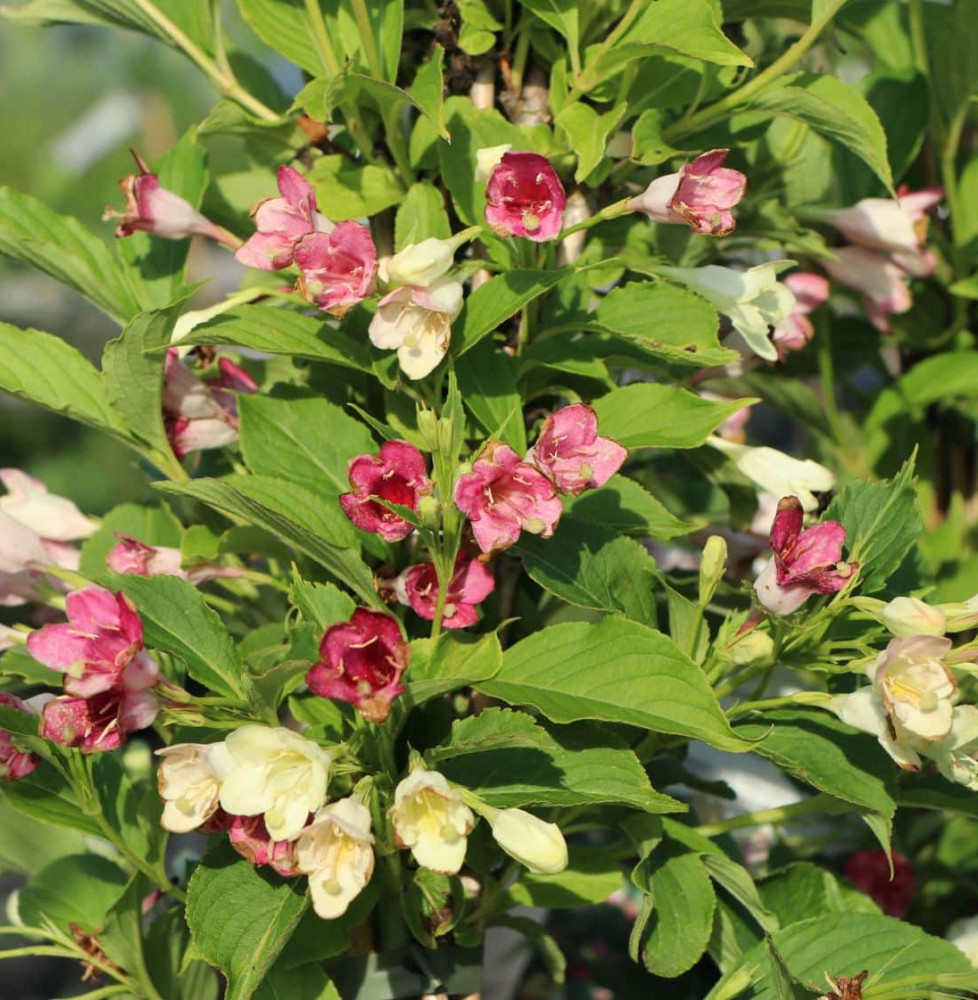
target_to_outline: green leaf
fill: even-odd
[[[289,600],[298,608],[305,622],[313,623],[324,629],[336,623],[348,620],[355,610],[355,603],[348,595],[331,584],[322,584],[307,582],[294,571]]]
[[[375,452],[376,446],[368,427],[323,398],[285,399],[254,395],[239,398],[241,449],[249,469],[256,474],[276,476],[323,495],[333,497],[350,489],[347,469],[349,461],[357,455]]]
[[[825,519],[839,521],[846,530],[850,559],[859,562],[859,590],[864,593],[871,593],[882,588],[924,531],[917,505],[914,472],[914,459],[910,458],[893,479],[880,482],[858,481],[842,488],[827,509]]]
[[[482,339],[497,329],[518,311],[549,290],[568,272],[564,270],[519,270],[497,275],[481,286],[467,298],[463,310],[452,331],[452,352],[457,358],[470,350]]]
[[[59,857],[39,872],[19,894],[18,907],[21,918],[28,927],[43,927],[45,917],[54,922],[62,931],[67,932],[72,922],[88,933],[98,931],[104,923],[107,912],[124,892],[128,878],[117,864],[97,854],[88,853]]]
[[[502,655],[498,637],[493,633],[477,637],[467,633],[444,633],[436,639],[419,639],[411,642],[411,660],[405,676],[410,702],[416,706],[438,696],[494,677],[501,667]]]
[[[238,6],[245,20],[259,38],[273,49],[314,76],[320,75],[325,67],[314,42],[315,36],[303,0],[238,0]]]
[[[678,812],[685,806],[669,796],[654,791],[645,772],[632,750],[618,737],[589,722],[546,730],[524,712],[490,708],[476,716],[454,722],[446,741],[426,753],[426,758],[450,779],[469,788],[492,805],[501,808],[531,805],[570,806],[618,802],[651,813]]]
[[[572,622],[546,628],[516,643],[504,653],[502,668],[493,680],[476,684],[479,690],[514,705],[532,705],[552,721],[563,723],[589,719],[640,726],[654,731],[702,739],[720,749],[743,753],[752,747],[733,732],[701,671],[666,635],[624,618],[610,617],[599,623]]]
[[[681,155],[681,151],[674,148],[664,139],[664,131],[667,121],[662,108],[653,107],[641,113],[632,128],[632,159],[644,165],[655,166],[664,162],[674,156]]]
[[[657,566],[648,552],[638,541],[616,536],[614,532],[602,526],[577,522],[564,516],[553,539],[542,539],[525,533],[512,551],[521,557],[527,573],[548,591],[576,606],[614,613],[618,612],[644,624],[654,626],[657,620],[654,592]]]
[[[978,66],[974,57],[978,47],[978,25],[970,5],[962,0],[958,0],[946,10],[940,11],[941,17],[936,35],[936,44],[932,45],[931,60],[931,72],[935,91],[948,120],[953,120],[964,104],[978,92]]]
[[[88,230],[76,219],[54,213],[43,202],[9,188],[0,188],[0,254],[28,263],[81,293],[112,318],[122,323],[139,311],[139,305],[124,273],[104,242]]]
[[[82,354],[58,337],[32,329],[22,330],[0,322],[0,389],[21,398],[83,423],[121,436],[125,431],[110,406],[98,372]]]
[[[316,561],[356,593],[366,603],[375,607],[382,606],[373,585],[373,574],[360,557],[354,529],[335,501],[331,503],[311,491],[285,480],[272,477],[232,475],[219,479],[200,479],[187,483],[159,483],[155,486],[163,492],[191,497],[234,518],[242,518],[253,526],[262,528]]]
[[[67,782],[49,764],[43,763],[30,774],[14,782],[5,783],[2,792],[3,802],[25,816],[41,822],[48,827],[52,825],[82,832],[87,835],[99,836],[101,832],[97,824],[83,812]],[[79,849],[84,848],[84,844],[79,844]]]
[[[443,92],[444,87],[443,72],[444,48],[436,42],[432,47],[431,55],[420,67],[410,88],[409,95],[412,101],[432,122],[443,139],[450,142],[450,135],[445,124],[445,110]]]
[[[757,400],[743,399],[717,403],[706,400],[684,389],[657,383],[636,383],[614,390],[594,401],[593,407],[598,416],[601,434],[612,438],[628,448],[652,447],[673,448],[693,448],[703,444],[712,432],[732,414]]]
[[[765,944],[770,965],[770,975],[775,997],[779,1000],[809,1000],[816,992],[805,987],[792,977],[770,936],[765,936]]]
[[[120,336],[106,345],[102,360],[102,381],[107,399],[123,425],[139,440],[168,459],[172,456],[162,418],[162,392],[166,352],[160,349],[167,346],[180,308],[176,307],[167,310],[138,314],[124,329]]]
[[[595,524],[613,532],[647,536],[664,540],[684,535],[705,526],[705,521],[685,522],[676,517],[657,499],[638,483],[624,475],[616,475],[599,490],[589,491],[565,501],[564,516],[580,524]]]
[[[871,972],[873,993],[879,996],[898,994],[909,981],[916,995],[929,993],[928,986],[943,983],[962,991],[978,989],[978,971],[972,967],[964,953],[948,942],[928,935],[917,926],[882,916],[842,913],[808,919],[777,931],[771,937],[790,976],[800,983],[825,983],[825,975],[854,977],[866,969]],[[772,981],[766,943],[762,943],[745,953],[707,995],[706,1000],[717,1000],[728,995],[726,989],[732,981],[742,982],[745,972],[750,974],[751,1000],[781,1000]]]
[[[257,870],[224,841],[208,852],[195,870],[189,884],[186,916],[197,952],[202,958],[222,971],[228,979],[227,1000],[249,1000],[256,992],[299,921],[308,903],[304,880],[286,880],[277,875]]]
[[[585,180],[603,160],[608,139],[618,126],[626,111],[625,103],[619,103],[602,115],[589,106],[578,101],[562,109],[555,117],[555,122],[566,134],[568,147],[575,152],[578,161],[574,179],[579,183]]]
[[[307,179],[315,188],[319,210],[335,222],[358,219],[375,214],[400,203],[406,194],[403,187],[392,169],[371,164],[361,165],[340,154],[321,156],[307,174]]]
[[[470,411],[489,436],[503,440],[521,455],[526,454],[527,444],[522,396],[516,380],[514,360],[503,353],[493,341],[487,338],[456,361],[454,368],[463,400]]]
[[[569,908],[602,903],[613,893],[622,888],[623,876],[621,864],[604,849],[585,846],[571,843],[569,847],[569,865],[564,871],[556,875],[535,875],[525,872],[510,888],[508,896],[513,905],[533,906],[549,909]]]
[[[188,672],[193,678],[221,695],[242,698],[244,694],[241,684],[242,666],[232,640],[217,614],[209,607],[195,586],[177,577],[167,576],[141,577],[125,573],[116,577],[116,585],[133,600],[143,621],[147,645],[172,653],[186,663]]]
[[[701,859],[710,876],[748,911],[762,929],[769,931],[777,930],[780,926],[779,918],[770,910],[762,899],[751,875],[743,866],[733,861],[717,849],[701,853]]]
[[[81,831],[64,829],[34,818],[25,813],[16,811],[7,798],[7,791],[12,783],[7,783],[0,797],[0,872],[31,877],[35,875],[57,858],[76,853],[86,851],[85,836]],[[92,834],[98,832],[93,823]]]
[[[315,965],[309,964],[293,968],[273,966],[254,994],[255,1000],[340,1000],[340,994],[323,969]],[[225,1000],[230,1000],[230,992]]]
[[[763,901],[776,915],[783,926],[830,913],[859,912],[880,914],[879,908],[868,895],[855,889],[828,871],[808,862],[795,862],[765,878],[758,887]]]
[[[822,74],[797,74],[783,78],[775,85],[763,89],[750,100],[749,110],[787,117],[803,122],[827,137],[843,145],[866,163],[889,190],[893,190],[893,180],[888,157],[886,136],[876,114],[858,90],[834,77]]]
[[[292,310],[268,306],[247,306],[236,310],[230,310],[211,320],[196,327],[178,341],[178,345],[213,344],[232,344],[267,353],[304,358],[362,371],[372,371],[366,347],[342,331],[330,328],[324,319],[306,316]]]
[[[580,30],[579,25],[579,3],[575,0],[522,0],[522,6],[529,10],[549,26],[553,28],[565,38],[571,48],[576,50],[579,45]]]
[[[217,1000],[219,993],[219,984],[216,972],[201,960],[184,959],[190,945],[189,934],[181,908],[173,907],[158,915],[149,926],[145,938],[144,954],[148,972],[159,994],[167,1000]]]
[[[447,239],[452,236],[450,223],[441,191],[428,181],[420,181],[412,185],[398,207],[395,219],[395,251],[400,251],[409,245],[418,243],[428,238]]]

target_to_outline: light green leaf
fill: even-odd
[[[306,176],[316,191],[319,210],[335,222],[358,219],[376,214],[401,202],[405,195],[405,191],[393,170],[387,167],[370,164],[361,165],[342,155],[332,154],[318,158]]]
[[[410,664],[405,676],[410,702],[414,705],[419,705],[438,696],[494,677],[499,671],[502,660],[502,653],[497,636],[493,633],[478,637],[465,633],[444,633],[436,639],[421,639],[412,641]]]
[[[395,250],[400,251],[409,245],[418,243],[428,238],[447,239],[452,235],[450,223],[441,191],[428,181],[419,181],[411,186],[398,208],[395,219]]]
[[[868,895],[854,888],[827,870],[807,862],[795,862],[765,878],[758,887],[764,903],[775,913],[783,926],[809,919],[814,915],[824,915],[828,913],[861,912],[879,914],[881,910]]]
[[[321,584],[305,581],[294,571],[290,595],[290,600],[299,610],[304,620],[325,629],[332,625],[349,619],[355,610],[355,603],[348,595],[331,584]]]
[[[589,847],[571,843],[569,847],[569,865],[564,871],[556,875],[536,875],[525,873],[511,886],[508,896],[513,905],[534,906],[549,909],[569,908],[602,903],[623,885],[623,873],[620,863],[604,849]]]
[[[578,163],[575,173],[575,180],[580,183],[603,161],[608,138],[620,123],[626,110],[625,103],[619,103],[603,114],[599,114],[590,106],[578,101],[562,109],[556,116],[555,122],[566,134],[568,146],[577,156]]]
[[[450,141],[450,135],[446,127],[445,118],[443,69],[444,51],[441,45],[436,43],[432,48],[431,56],[418,69],[409,91],[410,99],[432,122],[443,139]]]
[[[309,16],[302,0],[238,0],[238,6],[245,20],[259,38],[273,49],[315,77],[324,71],[325,65],[316,47],[315,38]]]
[[[615,532],[637,535],[645,535],[664,540],[687,534],[704,526],[704,521],[685,522],[676,517],[657,499],[638,483],[624,475],[616,475],[599,490],[587,491],[579,496],[565,501],[564,516],[578,523],[594,524]]]
[[[527,442],[522,397],[516,381],[514,360],[501,351],[495,342],[487,338],[455,362],[455,370],[463,399],[467,407],[489,436],[501,439],[522,456],[527,451]]]
[[[973,95],[978,94],[978,61],[974,58],[978,48],[978,21],[970,4],[965,0],[957,0],[945,10],[933,12],[933,19],[942,14],[931,54],[931,72],[935,91],[944,110],[947,120],[952,120],[962,107]]]
[[[99,855],[88,853],[59,857],[39,872],[19,894],[18,908],[22,920],[30,927],[43,927],[45,917],[51,920],[63,931],[67,933],[72,922],[87,932],[97,932],[104,923],[106,914],[124,891],[129,878],[117,864]]]
[[[514,705],[532,705],[552,721],[564,723],[590,719],[641,726],[653,731],[698,738],[719,748],[741,753],[752,747],[733,732],[701,671],[666,635],[626,619],[611,616],[598,623],[572,622],[546,628],[515,644],[505,652],[502,668],[492,681],[477,683],[478,689]]]

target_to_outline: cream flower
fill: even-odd
[[[950,734],[953,720],[953,700],[958,688],[952,673],[943,661],[953,645],[949,639],[930,636],[893,639],[868,672],[892,721],[910,735],[926,741],[942,740]]]
[[[308,875],[314,911],[323,919],[334,919],[343,915],[351,903],[370,880],[374,865],[373,841],[370,811],[352,796],[322,807],[310,826],[303,831],[296,842],[297,869]]]
[[[513,808],[494,810],[484,807],[479,810],[489,823],[495,840],[504,851],[534,874],[553,875],[565,870],[568,863],[568,848],[558,825],[543,820],[521,809]]]
[[[967,787],[978,792],[978,709],[970,705],[954,707],[951,732],[945,739],[923,747],[922,752],[935,761],[941,774],[949,780]]]
[[[231,761],[223,742],[211,745],[181,744],[166,747],[156,752],[162,759],[157,773],[159,793],[164,802],[161,824],[165,830],[175,833],[185,833],[198,828],[208,820],[218,808],[222,774]]]
[[[965,954],[972,965],[978,968],[978,916],[974,916],[956,920],[948,928],[944,938],[957,947]]]
[[[917,598],[905,597],[897,597],[885,604],[879,611],[879,618],[894,636],[901,638],[926,635],[941,636],[945,634],[946,614],[940,607],[932,607]]]
[[[872,685],[847,695],[838,696],[827,706],[845,723],[859,730],[875,736],[882,747],[900,767],[906,770],[918,770],[921,765],[921,759],[916,747],[916,741],[904,731],[896,729],[889,718],[880,693]]]
[[[451,787],[443,775],[435,771],[417,769],[399,783],[395,791],[395,802],[389,813],[399,846],[410,849],[418,864],[441,874],[454,875],[460,870],[466,853],[467,837],[474,825],[474,813],[463,803],[461,792]]]
[[[418,243],[409,245],[385,261],[381,269],[382,277],[392,284],[428,287],[444,276],[453,264],[457,241],[450,239],[427,238]]]
[[[228,771],[221,786],[220,805],[230,814],[245,816],[263,815],[268,832],[274,840],[291,840],[303,829],[310,813],[315,813],[325,801],[330,756],[316,744],[285,728],[245,725],[229,735],[225,742],[229,756]]]
[[[512,149],[511,144],[504,144],[495,146],[476,149],[476,166],[474,178],[477,183],[485,183],[504,155]]]

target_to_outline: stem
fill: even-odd
[[[836,12],[837,4],[814,20],[798,41],[763,71],[743,85],[702,111],[682,121],[677,121],[665,129],[663,135],[666,140],[670,142],[682,136],[701,130],[726,118],[729,112],[752,97],[795,65],[813,45]]]
[[[846,812],[854,807],[849,804],[822,793],[805,800],[779,807],[752,812],[714,823],[701,825],[695,828],[696,832],[708,837],[714,837],[738,829],[765,824],[781,824],[797,818],[820,813],[834,815]]]
[[[626,198],[611,204],[583,221],[562,230],[557,239],[562,240],[574,233],[588,229],[601,222],[628,214],[633,211],[629,206],[630,198]]]
[[[728,718],[738,718],[756,711],[803,705],[819,704],[830,700],[831,696],[822,692],[798,692],[792,695],[766,699],[746,701],[727,710]]]
[[[379,79],[384,79],[384,69],[373,32],[365,0],[352,0],[352,7],[364,50],[365,57],[373,75]]]

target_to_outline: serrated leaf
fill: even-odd
[[[355,609],[355,603],[349,596],[331,584],[312,583],[304,580],[295,571],[290,589],[290,600],[299,610],[304,620],[324,629],[332,625],[349,619]]]
[[[370,164],[359,164],[342,155],[332,154],[318,158],[306,177],[315,189],[320,211],[336,222],[358,219],[375,214],[400,203],[406,192],[392,168]]]
[[[446,127],[443,91],[444,85],[442,68],[444,57],[444,49],[436,42],[432,47],[430,56],[417,71],[409,92],[412,101],[432,122],[443,139],[450,141],[450,135]]]
[[[577,522],[599,525],[611,531],[637,535],[645,535],[664,540],[687,534],[704,526],[704,521],[684,522],[675,516],[657,499],[637,482],[623,475],[616,475],[598,490],[588,491],[565,502],[564,516]]]
[[[399,252],[407,246],[429,238],[448,239],[451,235],[451,227],[442,192],[428,181],[419,181],[411,186],[398,208],[395,218],[395,250]]]
[[[502,653],[496,633],[477,637],[466,633],[445,633],[436,639],[419,639],[411,642],[411,660],[405,676],[409,699],[413,705],[419,705],[435,697],[488,679],[496,675],[501,665]]]

